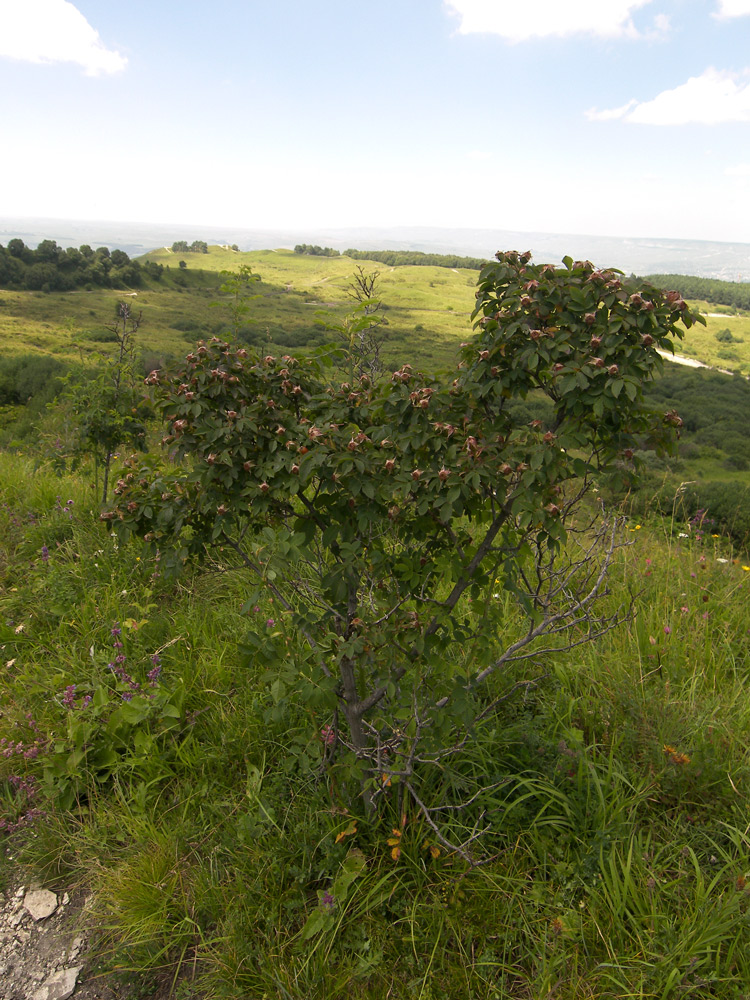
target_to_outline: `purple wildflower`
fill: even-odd
[[[273,618],[269,618],[266,622],[267,627],[273,627],[275,623],[274,619]]]
[[[49,550],[45,543],[41,549],[41,555],[42,561],[46,564],[49,560]]]
[[[331,894],[326,891],[321,894],[320,901],[322,906],[330,911],[335,907],[335,897]]]
[[[68,709],[73,709],[75,705],[75,699],[76,685],[73,684],[66,687],[63,696],[63,705]]]

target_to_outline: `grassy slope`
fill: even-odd
[[[484,729],[470,753],[469,768],[515,776],[493,804],[492,863],[472,873],[452,857],[431,858],[423,846],[430,832],[408,817],[401,859],[394,863],[387,840],[400,821],[396,792],[380,825],[360,819],[357,834],[337,844],[335,837],[351,824],[336,787],[317,774],[320,719],[293,698],[285,712],[275,713],[271,671],[240,661],[236,645],[249,630],[264,634],[270,617],[278,624],[280,653],[293,658],[297,637],[284,635],[283,615],[267,600],[243,616],[246,580],[199,572],[175,586],[142,560],[138,546],[118,549],[99,522],[90,484],[82,475],[59,478],[18,456],[0,455],[0,639],[5,667],[0,687],[0,738],[31,743],[30,712],[46,748],[38,759],[0,756],[0,817],[16,818],[25,804],[49,810],[24,846],[23,861],[51,887],[86,885],[109,963],[145,972],[142,996],[153,996],[158,969],[183,970],[182,997],[377,1000],[387,995],[453,1000],[575,1000],[629,996],[739,999],[750,977],[750,860],[745,799],[750,778],[750,718],[745,687],[750,658],[746,613],[750,571],[724,538],[698,534],[681,520],[630,523],[628,548],[612,577],[612,607],[636,593],[636,619],[590,646],[541,664],[548,677],[538,689],[508,702],[497,724]],[[144,313],[143,341],[154,352],[184,353],[195,332],[175,329],[189,314],[209,331],[227,312],[211,308],[217,280],[192,268],[248,262],[265,277],[253,317],[301,332],[322,302],[343,304],[351,262],[270,252],[242,255],[224,251],[188,256],[187,288],[149,286],[136,297]],[[62,692],[75,683],[77,699],[98,690],[116,703],[120,696],[108,667],[114,622],[122,623],[128,670],[144,683],[155,650],[163,651],[160,688],[179,712],[132,724],[106,769],[76,763],[69,725],[86,716],[65,708]],[[396,349],[412,351],[416,324],[444,333],[416,344],[427,360],[466,334],[476,272],[380,267]],[[0,333],[28,336],[36,351],[73,356],[73,333],[109,320],[118,292],[23,295],[1,292]],[[333,888],[351,846],[361,851],[368,865],[319,934],[304,943],[298,933],[324,890]],[[51,760],[56,793],[80,781],[78,804],[53,810],[43,791],[28,804],[7,776],[39,777]],[[100,722],[87,737],[92,749],[113,747],[111,731]],[[70,515],[60,505],[75,499]]]
[[[179,255],[192,267],[215,270],[234,269],[241,263],[248,263],[263,279],[258,289],[261,296],[252,305],[248,324],[267,333],[269,343],[276,347],[296,347],[284,336],[291,333],[293,341],[300,332],[315,330],[316,323],[322,339],[333,339],[333,334],[322,333],[319,325],[327,319],[320,311],[342,319],[355,302],[346,292],[357,263],[368,271],[377,270],[380,275],[380,293],[388,323],[384,356],[395,365],[408,360],[415,365],[435,367],[449,362],[453,358],[456,342],[472,333],[469,316],[473,305],[477,271],[410,266],[392,268],[385,265],[354,262],[346,258],[327,258],[301,255],[285,250],[239,253],[212,248],[208,254]],[[157,263],[174,266],[176,256],[166,249],[146,255]]]
[[[165,248],[145,256],[171,269],[163,282],[149,282],[132,301],[144,314],[141,341],[146,352],[157,357],[181,357],[198,338],[227,329],[229,309],[210,305],[219,300],[217,271],[249,264],[262,278],[247,321],[259,341],[274,349],[295,350],[304,342],[321,343],[335,338],[322,328],[327,316],[341,319],[353,305],[345,290],[356,265],[350,259],[302,256],[286,250],[239,253],[212,246],[208,254],[174,254]],[[473,307],[477,272],[433,267],[364,265],[380,272],[380,289],[389,325],[384,357],[389,364],[408,362],[428,369],[443,366],[453,359],[456,344],[471,334],[470,313]],[[89,338],[108,323],[122,294],[114,289],[51,294],[0,291],[0,335],[6,353],[41,352],[69,358],[76,357],[79,347],[87,354],[106,353],[106,348]],[[708,328],[694,327],[676,347],[677,352],[716,366],[750,373],[750,317],[707,318]],[[714,334],[727,327],[744,342],[728,345],[717,342]],[[719,312],[721,307],[702,303],[705,312]],[[179,273],[179,259],[185,259],[188,269]],[[185,287],[176,286],[175,279],[185,281]]]
[[[263,280],[252,289],[260,296],[252,302],[247,324],[263,344],[275,349],[292,350],[309,341],[316,345],[336,338],[322,326],[326,322],[341,320],[355,305],[345,290],[356,265],[348,259],[307,257],[286,250],[239,253],[212,247],[209,254],[174,254],[165,249],[146,256],[171,268],[162,282],[149,281],[132,300],[145,317],[140,338],[144,351],[159,356],[183,357],[197,339],[228,329],[229,309],[211,305],[220,300],[218,272],[248,263]],[[379,264],[381,293],[388,321],[387,339],[383,354],[388,363],[399,364],[407,360],[416,365],[435,368],[452,360],[457,342],[471,334],[470,318],[477,275],[475,271],[409,266],[392,269]],[[40,352],[70,358],[77,355],[79,343],[86,354],[106,353],[106,348],[87,338],[108,323],[123,293],[112,289],[62,293],[0,292],[0,335],[9,353]],[[177,269],[181,258],[189,265],[185,272]]]
[[[694,302],[690,303],[702,312],[706,319],[706,327],[697,325],[687,332],[686,339],[676,346],[676,353],[695,359],[716,368],[728,370],[750,376],[750,315],[737,314],[728,312],[722,316],[722,307],[708,302]],[[715,336],[721,331],[728,329],[737,341],[729,344],[718,341]]]
[[[490,864],[474,871],[445,854],[433,860],[423,846],[430,830],[407,816],[400,859],[393,861],[387,840],[400,824],[396,789],[379,824],[359,819],[358,830],[337,844],[336,836],[351,826],[336,785],[317,775],[320,719],[293,698],[283,713],[273,712],[275,693],[265,666],[241,664],[236,644],[247,631],[267,632],[266,618],[275,618],[281,652],[294,656],[296,637],[284,637],[283,614],[266,600],[247,616],[241,613],[246,583],[239,576],[193,575],[174,587],[132,546],[118,550],[99,522],[85,478],[50,476],[22,459],[0,456],[0,637],[5,665],[0,691],[0,737],[43,747],[37,759],[0,756],[0,814],[14,818],[25,798],[4,779],[9,775],[37,776],[56,760],[57,790],[79,780],[79,804],[54,810],[41,790],[30,804],[48,809],[21,852],[24,864],[50,888],[85,886],[107,964],[142,972],[139,996],[155,997],[158,976],[182,972],[179,997],[378,1000],[385,996],[461,1000],[579,1000],[623,997],[739,1000],[750,978],[750,860],[745,799],[750,778],[750,714],[745,685],[750,653],[745,613],[750,573],[722,539],[697,538],[683,522],[629,525],[632,542],[612,574],[612,607],[636,590],[636,618],[597,643],[540,665],[549,675],[540,687],[505,704],[498,722],[484,728],[469,753],[469,767],[514,777],[493,799]],[[115,622],[122,624],[127,670],[144,683],[155,650],[161,650],[162,674],[157,691],[170,695],[180,717],[134,722],[99,779],[73,758],[68,726],[93,715],[63,704],[64,688],[75,683],[77,700],[98,690],[118,704],[117,685],[109,669]],[[350,849],[360,850],[367,865],[314,937],[302,941],[299,932],[324,891],[334,888]],[[89,754],[112,743],[106,709],[88,736]],[[75,500],[69,515],[54,497]]]

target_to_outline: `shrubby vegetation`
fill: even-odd
[[[205,241],[195,240],[189,245],[187,241],[181,240],[183,241],[175,241],[171,247],[172,252],[177,253],[197,253],[208,254],[208,245]]]
[[[750,383],[745,379],[703,370],[688,369],[675,365],[667,368],[658,379],[647,388],[647,398],[657,405],[678,409],[683,421],[683,440],[696,445],[704,445],[728,455],[735,455],[750,460],[750,440],[747,433],[747,416],[750,412]]]
[[[297,244],[294,248],[295,253],[315,256],[332,257],[340,256],[340,251],[334,249],[329,247],[320,247],[319,245]]]
[[[632,509],[642,514],[650,509],[670,518],[677,512],[680,518],[689,519],[697,516],[745,548],[750,542],[750,492],[745,481],[736,477],[750,469],[750,448],[746,431],[747,415],[750,410],[750,385],[745,379],[708,371],[669,366],[646,390],[646,400],[656,406],[676,408],[683,420],[678,456],[659,460],[652,452],[641,451],[636,454],[643,463],[638,480],[629,485]]]
[[[0,358],[0,406],[27,404],[31,399],[51,401],[60,387],[60,379],[66,368],[58,359],[41,355],[12,355]]]
[[[486,259],[445,254],[427,253],[419,251],[391,251],[361,250],[347,249],[343,255],[360,260],[372,260],[392,266],[412,265],[421,266],[436,266],[450,268],[463,268],[475,270],[481,270],[489,263]]]
[[[678,425],[672,401],[720,394],[723,383],[671,383],[644,413],[639,391],[662,366],[653,349],[688,311],[678,296],[637,289],[618,275],[568,260],[553,270],[509,253],[485,271],[477,298],[478,329],[447,381],[402,365],[381,383],[332,381],[331,350],[284,360],[218,338],[194,349],[184,365],[149,378],[168,423],[167,454],[127,462],[117,490],[118,517],[100,520],[89,465],[55,476],[43,441],[31,457],[0,455],[0,637],[5,665],[0,693],[0,823],[29,872],[55,886],[86,886],[103,960],[136,976],[142,996],[175,990],[186,998],[443,996],[489,1000],[541,997],[740,997],[750,978],[750,850],[744,801],[750,721],[745,694],[750,651],[746,612],[750,565],[708,510],[686,513],[673,493],[664,518],[629,519],[618,545],[604,547],[608,576],[586,578],[592,518],[599,514],[605,471],[631,483],[634,461]],[[253,272],[224,277],[224,325],[240,333],[252,314]],[[537,585],[564,565],[580,568],[554,592]],[[689,404],[681,445],[704,449]],[[558,631],[549,611],[565,601],[575,614]],[[544,622],[550,627],[540,649],[524,642]],[[714,417],[729,434],[730,414],[716,400]],[[351,700],[352,663],[355,685],[369,708]]]
[[[476,313],[480,332],[464,349],[460,370],[431,378],[404,366],[377,386],[368,373],[334,386],[315,361],[252,355],[217,338],[188,355],[186,367],[171,377],[154,372],[146,382],[162,388],[159,404],[170,425],[166,441],[187,464],[176,472],[133,464],[117,486],[118,506],[103,515],[125,539],[135,531],[172,567],[217,547],[279,599],[292,628],[308,639],[309,655],[280,675],[290,693],[302,685],[305,702],[331,716],[327,723],[342,775],[357,776],[369,809],[384,786],[400,781],[442,845],[468,858],[459,803],[447,834],[420,786],[429,762],[441,765],[467,743],[475,720],[490,717],[507,665],[530,658],[539,646],[558,652],[609,629],[617,619],[596,610],[606,569],[617,547],[617,522],[584,529],[575,520],[593,474],[602,474],[631,459],[639,434],[655,437],[681,420],[671,411],[655,416],[641,408],[642,386],[662,364],[657,349],[695,320],[678,294],[630,284],[614,273],[566,258],[563,268],[533,265],[528,254],[507,253],[481,273]],[[529,616],[528,630],[498,635],[491,615],[479,629],[484,647],[467,677],[445,670],[444,649],[465,639],[465,609],[468,597],[488,606],[494,589],[517,600]],[[554,405],[552,426],[517,423],[506,403],[541,390]],[[473,803],[485,789],[481,782],[469,798]],[[270,655],[262,644],[253,654]]]
[[[305,244],[297,244],[294,248],[294,253],[330,257],[346,256],[356,260],[364,260],[375,261],[392,266],[415,265],[480,270],[488,264],[486,259],[446,254],[426,253],[420,251],[364,250],[348,249],[343,252],[327,247]]]
[[[6,247],[0,246],[0,287],[36,291],[65,291],[88,286],[120,288],[141,285],[144,272],[159,281],[163,270],[162,266],[148,261],[143,266],[137,261],[132,261],[124,251],[100,247],[94,250],[88,245],[63,249],[53,240],[42,240],[34,251],[18,239],[11,239]]]
[[[683,275],[669,274],[653,274],[648,276],[646,280],[662,288],[678,288],[683,296],[690,299],[701,300],[745,310],[750,310],[750,282],[737,282]]]

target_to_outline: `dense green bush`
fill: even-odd
[[[687,485],[684,490],[683,500],[686,511],[693,517],[700,511],[706,511],[719,527],[740,543],[747,544],[750,539],[750,485],[739,484],[735,481],[706,481]]]
[[[683,421],[682,439],[697,445],[707,445],[728,455],[741,455],[750,459],[750,442],[747,437],[747,415],[750,411],[750,384],[747,380],[718,372],[695,369],[686,369],[673,364],[665,370],[662,376],[646,387],[645,396],[648,402],[660,408],[667,407],[677,409]]]
[[[11,239],[6,247],[0,244],[0,287],[38,291],[66,291],[92,285],[117,288],[141,285],[142,281],[141,265],[136,261],[132,261],[124,251],[99,247],[95,251],[87,245],[78,248],[70,247],[66,249],[58,246],[54,240],[42,240],[35,250],[26,246],[21,239]],[[162,272],[154,270],[157,265],[147,271],[159,280]]]
[[[63,363],[51,357],[42,355],[18,355],[0,358],[0,405],[23,404],[36,397],[42,397],[46,400],[52,400],[59,386],[59,380],[66,370]]]

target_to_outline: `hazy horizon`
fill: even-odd
[[[115,4],[101,0],[6,0],[0,4],[0,90],[11,96],[2,108],[5,154],[0,165],[0,216],[99,220],[192,219],[197,229],[254,227],[311,233],[337,227],[419,227],[626,237],[635,240],[743,241],[750,217],[750,67],[748,42],[750,0],[607,0],[408,0],[385,0],[364,6],[337,0],[259,4],[228,0],[174,4]]]
[[[425,226],[257,228],[158,223],[141,223],[36,217],[0,217],[0,244],[17,237],[33,248],[43,239],[53,239],[61,246],[99,245],[123,250],[134,257],[182,239],[201,239],[210,244],[237,244],[241,250],[290,249],[301,242],[336,248],[408,250],[491,258],[497,250],[530,249],[538,262],[558,263],[566,255],[638,274],[675,273],[735,280],[750,280],[750,243],[643,237],[609,236],[506,229]]]

